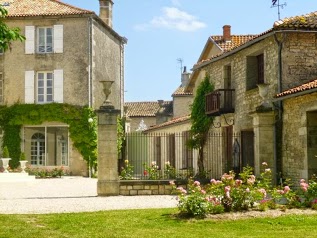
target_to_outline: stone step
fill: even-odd
[[[30,175],[27,173],[0,173],[0,183],[3,182],[24,182],[35,181],[35,177],[34,175]]]

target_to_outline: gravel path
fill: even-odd
[[[102,197],[97,197],[97,179],[93,179],[80,177],[65,177],[61,179],[38,179],[32,182],[0,182],[0,214],[36,214],[57,213],[86,212],[108,210],[133,209],[160,208],[169,208],[177,206],[177,201],[175,196],[124,196]]]

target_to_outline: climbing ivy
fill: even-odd
[[[86,106],[85,107],[66,104],[53,103],[51,104],[46,104],[42,105],[36,104],[15,104],[11,106],[0,106],[0,126],[4,131],[2,147],[7,146],[11,157],[10,166],[14,168],[19,165],[19,159],[21,152],[21,138],[20,133],[23,125],[39,125],[45,122],[53,121],[65,123],[69,125],[69,129],[70,137],[74,145],[86,161],[90,161],[91,166],[95,165],[97,157],[97,122],[95,112],[90,108]]]
[[[190,148],[198,149],[198,170],[199,168],[198,175],[200,177],[205,177],[203,151],[206,141],[209,129],[212,123],[213,119],[212,117],[208,117],[205,113],[205,106],[206,102],[205,98],[206,94],[214,90],[214,86],[210,83],[211,82],[207,74],[204,79],[198,87],[196,93],[193,103],[191,107],[191,119],[192,125],[190,130],[191,134],[191,138],[188,144]]]

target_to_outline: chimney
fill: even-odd
[[[227,41],[231,41],[231,26],[229,25],[224,25],[223,28],[223,40],[227,42]]]
[[[190,75],[191,74],[187,72],[187,69],[185,65],[184,68],[183,72],[181,76],[181,85],[182,87],[186,87],[189,82]]]
[[[111,29],[112,27],[112,13],[113,1],[111,0],[99,0],[100,5],[100,9],[99,16]]]
[[[163,107],[164,100],[158,100],[158,103],[161,109],[162,105]]]

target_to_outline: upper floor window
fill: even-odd
[[[247,59],[247,66],[246,85],[246,90],[249,90],[257,87],[257,84],[263,84],[264,82],[264,55],[263,53],[255,56],[248,56]]]
[[[40,53],[52,53],[53,51],[53,28],[51,27],[41,27],[37,28],[37,52]]]
[[[232,89],[232,85],[231,72],[231,65],[227,65],[225,66],[224,67],[224,89]]]
[[[25,53],[27,54],[42,53],[40,54],[47,53],[63,53],[63,25],[55,25],[53,26],[45,27],[25,26],[25,38],[26,36],[25,45]]]
[[[63,75],[63,69],[58,69],[53,71],[41,71],[37,72],[33,71],[25,71],[25,103],[40,103],[38,104],[55,102],[58,103],[63,103],[63,80],[64,82]]]
[[[37,101],[38,103],[42,103],[53,102],[53,72],[38,72],[37,75]]]

